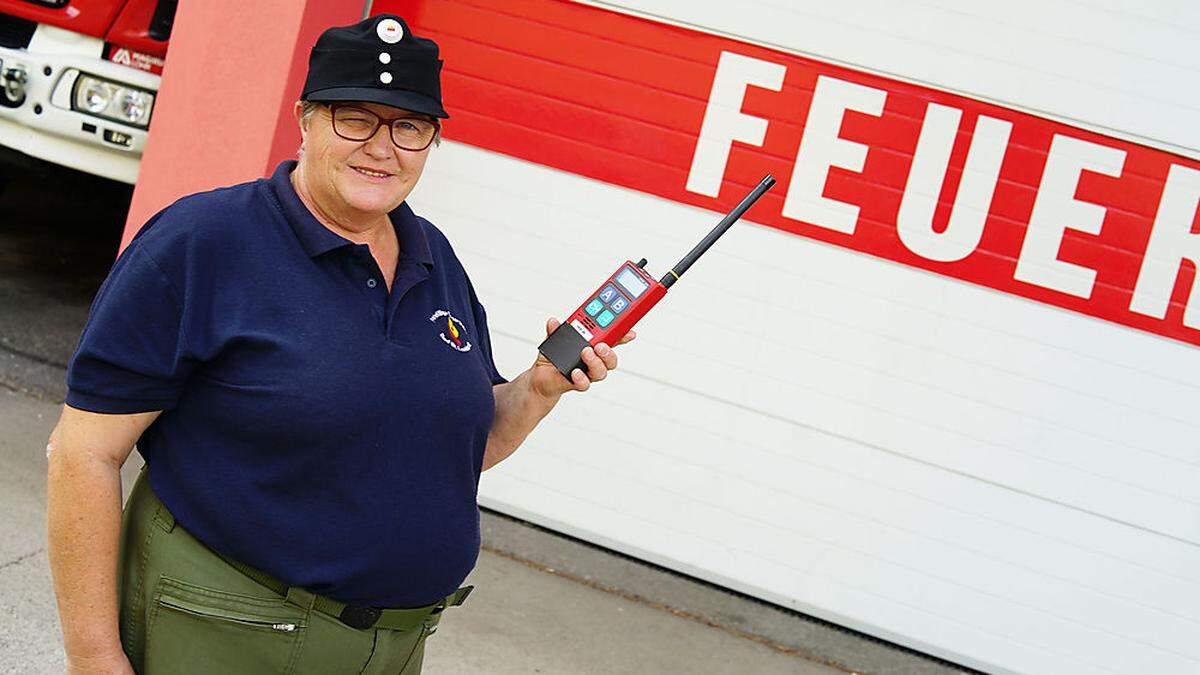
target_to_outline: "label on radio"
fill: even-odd
[[[571,321],[571,326],[584,338],[590,342],[595,336],[577,319]]]

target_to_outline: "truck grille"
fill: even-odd
[[[7,15],[0,14],[0,46],[18,49],[23,49],[28,46],[37,27],[37,22]]]

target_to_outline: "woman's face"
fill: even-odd
[[[422,173],[430,149],[411,151],[400,149],[392,141],[386,125],[380,127],[372,138],[365,141],[353,141],[342,138],[334,132],[329,107],[321,106],[301,128],[304,149],[300,161],[303,167],[302,175],[309,193],[322,209],[333,215],[344,213],[349,216],[387,214],[406,199]],[[369,110],[386,119],[418,114],[390,106],[362,102],[352,104]]]

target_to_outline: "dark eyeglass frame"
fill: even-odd
[[[330,112],[331,127],[336,135],[343,139],[358,142],[368,141],[378,133],[380,127],[386,125],[388,129],[389,138],[395,147],[405,151],[418,152],[425,150],[436,140],[440,132],[440,123],[435,119],[431,119],[415,114],[408,114],[390,118],[386,118],[364,107],[350,103],[333,103],[326,104]],[[351,109],[359,111],[375,116],[379,121],[367,137],[359,139],[347,136],[339,131],[336,119],[336,114],[339,109]],[[401,145],[395,139],[393,123],[404,120],[420,120],[434,125],[434,132],[427,143],[419,148],[412,148]]]

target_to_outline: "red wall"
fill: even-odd
[[[362,18],[364,0],[205,0],[201,2],[181,2],[176,17],[161,85],[121,247],[126,245],[149,217],[183,195],[267,176],[279,161],[294,156],[301,139],[291,111],[298,98],[307,69],[308,52],[320,33],[330,26],[351,24]]]

